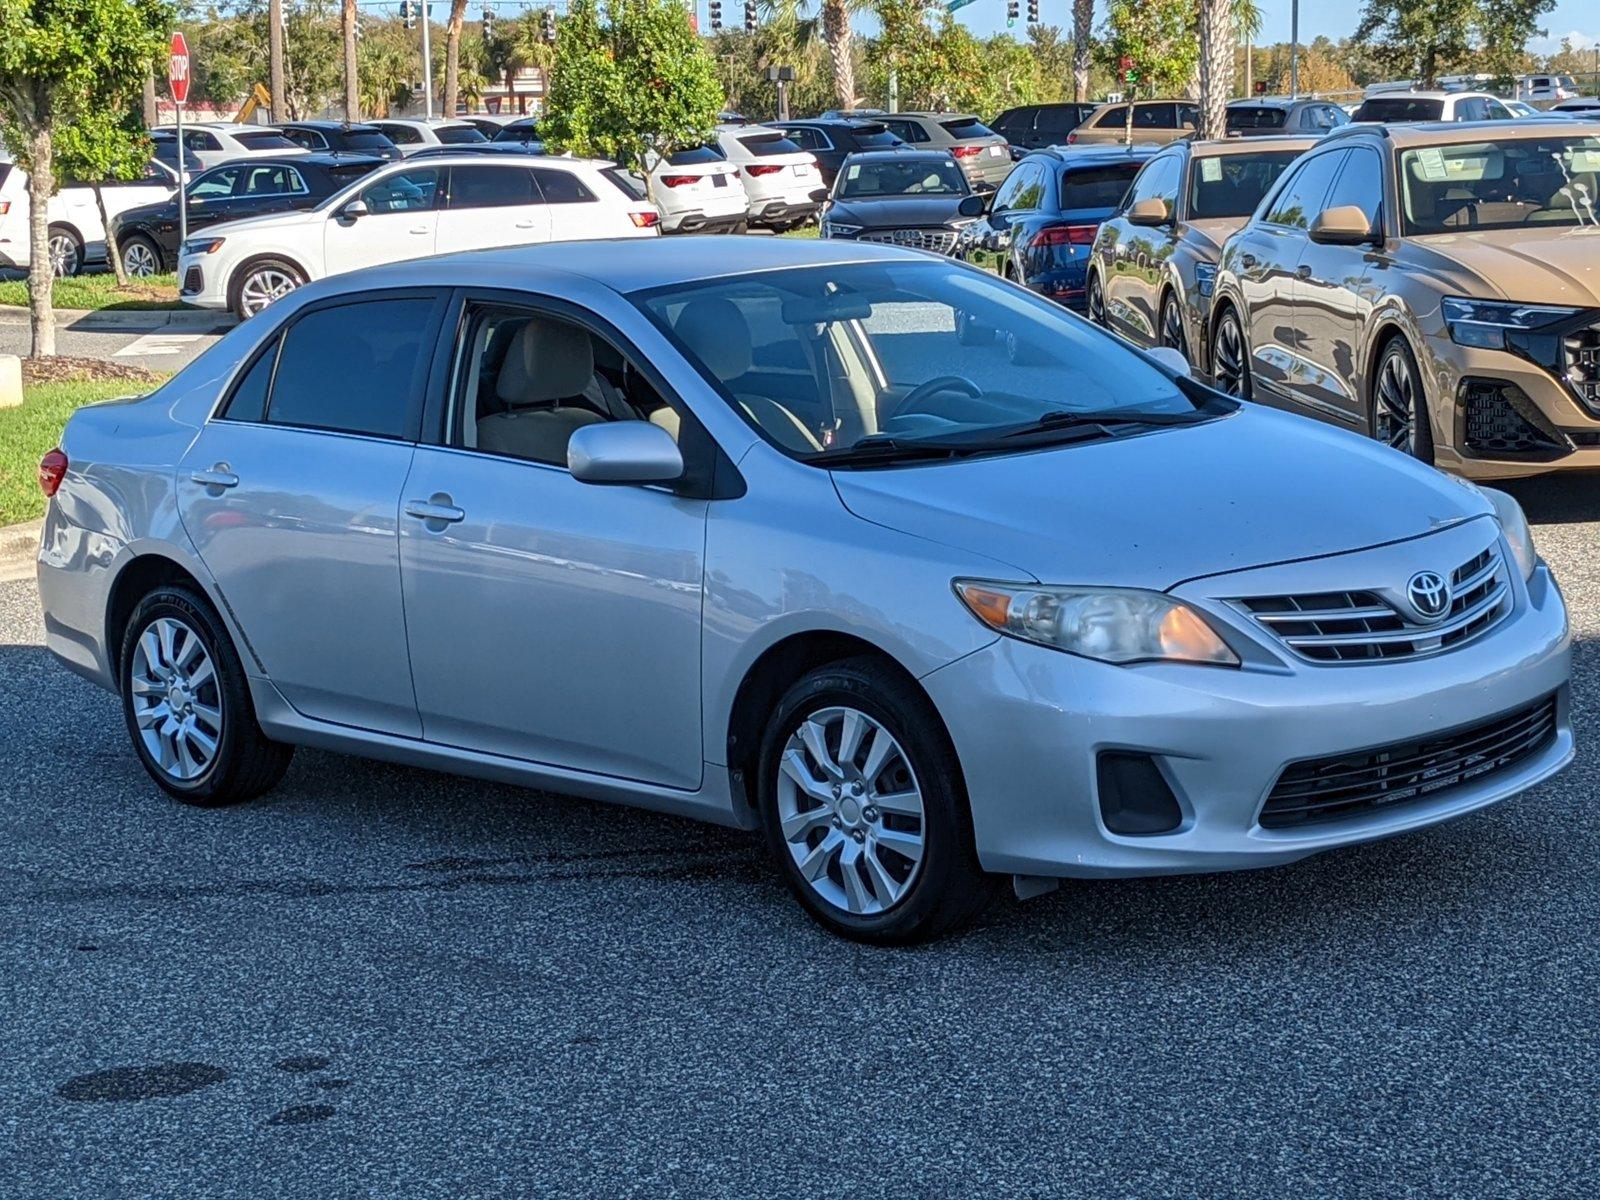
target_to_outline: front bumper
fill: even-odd
[[[987,870],[1025,875],[1107,877],[1214,871],[1284,864],[1316,852],[1419,829],[1512,796],[1561,770],[1574,754],[1569,701],[1570,641],[1564,605],[1552,578],[1542,565],[1525,588],[1518,579],[1515,610],[1490,632],[1457,649],[1430,657],[1385,663],[1323,665],[1300,662],[1236,670],[1172,664],[1114,667],[1005,637],[922,680],[947,722],[965,774],[980,861]],[[1558,700],[1555,737],[1529,756],[1501,770],[1397,804],[1288,829],[1263,829],[1258,815],[1280,775],[1290,764],[1427,738],[1519,709],[1553,695]],[[1131,836],[1111,833],[1102,818],[1096,768],[1102,750],[1152,755],[1183,808],[1183,822],[1171,833]]]
[[[177,268],[180,284],[180,299],[186,303],[200,308],[223,309],[228,308],[228,298],[222,283],[224,272],[216,254],[208,255],[189,255],[180,257]]]

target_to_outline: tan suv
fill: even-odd
[[[1199,126],[1199,108],[1195,102],[1184,100],[1133,101],[1132,141],[1137,144],[1165,144],[1192,135]],[[1128,135],[1127,103],[1104,104],[1067,135],[1068,145],[1122,142]]]
[[[1260,137],[1173,143],[1145,163],[1117,212],[1100,226],[1091,252],[1086,283],[1086,306],[1090,318],[1144,347],[1169,346],[1203,367],[1206,358],[1207,322],[1221,245],[1245,223],[1268,190],[1300,154],[1318,143],[1314,137]]]
[[[1225,391],[1312,413],[1473,478],[1509,477],[1559,468],[1600,468],[1600,129],[1561,118],[1498,122],[1345,127],[1328,135],[1285,174],[1248,223],[1224,245],[1211,312],[1210,357],[1213,377]]]

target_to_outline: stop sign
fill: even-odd
[[[183,105],[186,101],[189,88],[190,72],[190,62],[189,53],[184,35],[180,32],[173,32],[169,48],[169,82],[172,98],[176,104]]]

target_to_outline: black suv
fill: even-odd
[[[877,120],[839,118],[814,118],[770,123],[770,127],[780,129],[801,149],[809,152],[816,158],[823,184],[831,188],[838,172],[846,157],[854,153],[901,148],[906,144]]]
[[[1065,102],[1018,106],[1005,110],[988,126],[1003,136],[1014,149],[1027,150],[1066,144],[1068,134],[1073,130],[1097,108],[1098,104]]]
[[[314,153],[287,158],[251,157],[223,164],[193,177],[188,185],[188,227],[190,232],[221,222],[292,210],[308,210],[359,177],[382,165],[387,160],[373,155]],[[129,274],[142,277],[176,269],[179,248],[178,205],[176,196],[166,202],[129,209],[111,219],[110,223],[123,263]]]
[[[313,152],[340,152],[372,155],[391,160],[402,157],[398,147],[380,130],[373,126],[359,123],[348,123],[331,120],[289,121],[278,126],[283,135],[296,145]]]

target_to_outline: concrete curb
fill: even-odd
[[[160,330],[202,333],[219,332],[230,328],[238,322],[231,314],[197,309],[159,310],[86,310],[56,309],[55,314],[60,327],[76,331],[97,332],[151,332]],[[29,321],[29,310],[15,306],[0,306],[0,324],[26,326]]]
[[[42,518],[28,522],[0,527],[0,583],[14,582],[33,578],[35,573],[35,561],[42,534]]]

